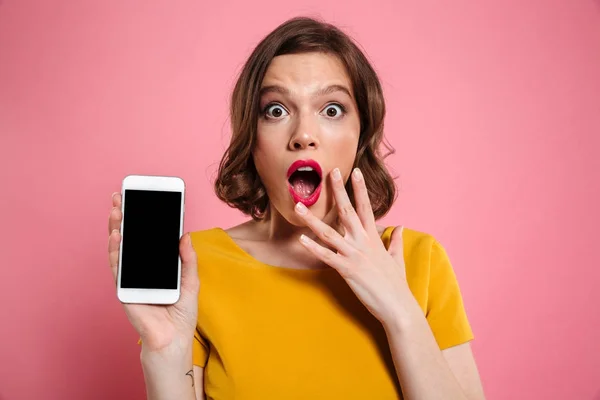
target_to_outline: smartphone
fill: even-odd
[[[180,296],[181,272],[181,260],[179,252],[179,243],[183,233],[183,227],[185,196],[185,184],[182,178],[166,176],[129,175],[125,177],[122,183],[122,215],[120,252],[117,279],[117,297],[123,303],[156,304],[175,304]]]

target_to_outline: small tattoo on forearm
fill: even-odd
[[[186,376],[190,376],[192,380],[192,387],[194,387],[194,381],[193,370],[191,370],[186,373]]]

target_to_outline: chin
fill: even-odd
[[[306,223],[302,219],[295,211],[295,204],[293,199],[290,199],[284,203],[286,204],[273,204],[274,208],[278,214],[279,214],[290,224],[297,227],[306,227]],[[320,220],[324,220],[328,212],[325,202],[324,203],[325,198],[324,197],[316,203],[308,207],[311,213],[315,216]]]
[[[326,197],[322,196],[317,202],[308,208],[311,213],[317,218],[322,221],[329,215],[332,209],[332,206],[327,204]],[[301,226],[305,226],[305,223],[301,219],[296,213],[294,209],[295,204],[292,204],[292,208],[291,212],[293,213],[294,225]]]
[[[330,210],[331,210],[331,207],[327,207],[325,201],[323,201],[314,205],[313,207],[309,208],[312,213],[320,220],[324,220],[327,215],[328,215]]]

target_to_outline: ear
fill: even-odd
[[[399,265],[404,265],[403,244],[403,226],[397,226],[392,232],[388,249],[388,251],[390,254]]]

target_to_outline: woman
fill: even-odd
[[[281,25],[259,44],[246,63],[233,92],[231,105],[232,139],[220,165],[215,187],[219,199],[253,217],[247,222],[226,230],[216,228],[184,235],[179,246],[182,259],[182,296],[174,306],[124,305],[128,318],[142,337],[141,360],[149,399],[396,399],[483,399],[483,391],[469,345],[472,335],[453,270],[442,246],[431,236],[410,229],[377,226],[375,221],[387,213],[395,197],[395,187],[378,151],[382,142],[385,105],[378,77],[362,53],[345,34],[330,25],[306,18],[296,18]],[[117,274],[121,196],[114,194],[110,222],[109,256],[113,274]]]

